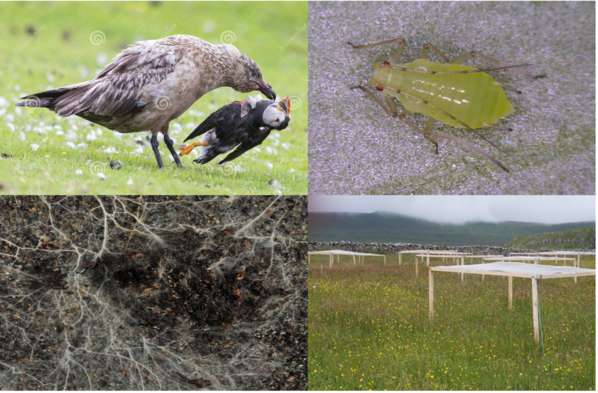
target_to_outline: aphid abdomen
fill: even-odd
[[[481,72],[458,74],[463,71],[475,71],[475,68],[458,64],[445,64],[433,62],[423,59],[419,59],[407,64],[399,64],[394,67],[405,68],[406,71],[384,67],[380,63],[376,63],[374,75],[371,82],[374,86],[378,83],[392,87],[417,98],[421,101],[399,93],[388,92],[399,100],[405,109],[432,117],[446,124],[457,127],[464,128],[463,122],[471,128],[481,128],[493,123],[512,112],[512,107],[501,87],[495,84],[495,80],[487,73]],[[414,72],[408,70],[432,72],[451,72],[451,74],[438,74]]]

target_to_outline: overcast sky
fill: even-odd
[[[562,223],[584,221],[594,221],[596,216],[595,208],[596,202],[595,196],[309,196],[308,212],[361,212],[368,213],[376,211],[393,212],[436,222],[451,223],[460,223],[472,221],[512,221],[546,223]]]

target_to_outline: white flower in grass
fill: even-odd
[[[33,151],[37,151],[39,147],[39,145],[34,143],[35,144],[31,144],[31,149],[32,147]]]
[[[107,64],[108,60],[108,55],[104,53],[99,53],[96,58],[96,64],[101,67],[102,67]]]

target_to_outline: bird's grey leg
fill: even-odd
[[[185,168],[178,156],[177,152],[175,151],[172,139],[170,138],[168,134],[164,134],[164,141],[168,149],[171,153],[173,157],[176,164],[181,168]]]
[[[164,141],[168,149],[172,155],[176,164],[181,168],[185,168],[179,158],[177,153],[174,148],[174,144],[172,140],[169,136],[168,134],[169,128],[169,123],[167,123],[161,127],[160,132],[163,132],[162,133],[164,137]]]
[[[153,150],[158,164],[158,166],[161,170],[164,167],[160,153],[158,149],[159,143],[159,142],[157,138],[157,134],[153,134],[150,141]]]

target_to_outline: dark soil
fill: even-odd
[[[0,197],[0,382],[4,390],[74,389],[79,390],[195,390],[199,389],[284,390],[305,390],[307,386],[307,197],[62,197]]]

